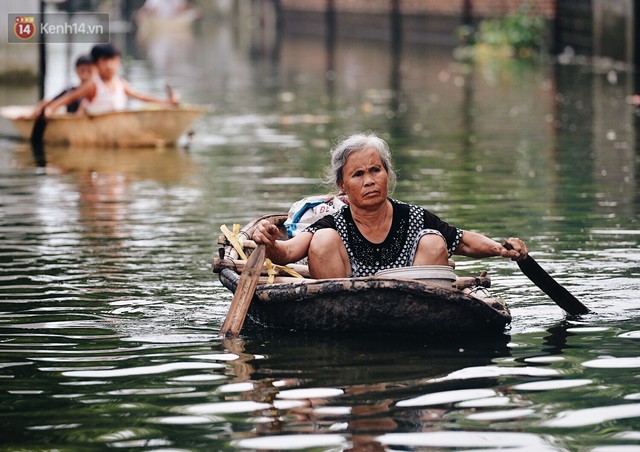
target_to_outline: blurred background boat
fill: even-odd
[[[92,146],[101,147],[140,147],[167,146],[175,144],[181,136],[188,132],[189,127],[207,110],[203,106],[186,106],[177,108],[161,108],[120,111],[94,115],[63,115],[55,116],[47,120],[47,126],[44,133],[44,143],[50,145]],[[32,116],[33,106],[9,106],[0,108],[0,116],[11,122],[15,130],[12,134],[28,141],[33,130],[34,120]]]
[[[134,20],[137,31],[137,39],[144,42],[169,34],[174,35],[191,34],[193,25],[195,21],[202,17],[202,12],[200,8],[187,2],[181,0],[169,1],[148,1],[139,9],[134,13]]]

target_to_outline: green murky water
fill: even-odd
[[[407,46],[393,58],[387,44],[339,40],[330,56],[322,39],[282,37],[277,54],[220,24],[203,28],[202,35],[168,39],[149,47],[129,42],[125,76],[139,88],[159,92],[168,80],[188,102],[212,104],[212,111],[195,125],[196,134],[190,149],[142,150],[47,149],[47,171],[37,171],[27,144],[0,140],[0,427],[2,450],[232,450],[236,449],[383,450],[453,449],[624,450],[640,447],[640,367],[638,181],[639,113],[624,102],[630,91],[630,74],[599,72],[588,67],[485,60],[469,66],[453,59],[449,47]],[[430,208],[452,224],[500,239],[516,235],[527,241],[535,259],[595,313],[571,320],[508,261],[458,259],[458,275],[488,269],[496,293],[507,299],[515,320],[500,339],[434,343],[422,338],[312,336],[270,333],[249,327],[241,340],[223,342],[216,336],[232,297],[209,270],[221,224],[243,223],[262,213],[285,211],[294,200],[326,190],[318,182],[333,140],[357,130],[374,130],[389,140],[400,176],[394,197]],[[1,98],[14,103],[32,103],[34,90],[4,86]],[[64,75],[53,71],[48,83],[51,92],[63,85]],[[50,58],[63,58],[65,49],[52,50]]]

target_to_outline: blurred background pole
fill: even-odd
[[[400,53],[402,45],[402,21],[400,7],[400,0],[391,0],[390,16],[391,24],[391,45],[393,54]]]
[[[400,80],[400,70],[402,47],[402,19],[400,7],[400,0],[391,0],[390,11],[390,27],[391,33],[390,37],[391,45],[391,66],[392,70],[391,75],[391,89],[397,96],[399,92],[401,83]]]
[[[632,63],[634,68],[634,84],[633,88],[635,94],[640,93],[640,0],[635,0],[633,4],[633,23],[632,29],[633,35],[633,41],[632,45],[633,51],[633,59]]]
[[[472,4],[471,0],[464,0],[463,2],[462,19],[462,23],[463,25],[472,26],[473,24],[473,11]]]
[[[392,94],[390,98],[389,110],[393,113],[390,118],[389,129],[392,136],[402,136],[406,134],[405,125],[403,118],[404,112],[402,107],[405,101],[402,90],[402,73],[401,69],[403,36],[401,7],[400,0],[391,0],[390,7],[390,60],[391,64],[390,79],[390,89]]]
[[[326,0],[325,17],[325,36],[326,62],[325,77],[327,88],[327,95],[330,100],[333,100],[335,92],[336,72],[336,61],[335,57],[336,43],[336,30],[337,26],[336,19],[336,14],[334,0]]]
[[[46,62],[46,48],[45,35],[40,33],[39,50],[39,70],[38,85],[39,99],[43,99],[45,95]],[[40,19],[44,21],[45,5],[45,0],[40,0]]]
[[[276,17],[276,27],[277,39],[279,39],[281,33],[283,28],[283,14],[281,2],[280,0],[273,0],[273,5]]]
[[[325,18],[326,38],[326,42],[327,48],[333,51],[335,45],[336,35],[336,14],[334,0],[326,0]]]

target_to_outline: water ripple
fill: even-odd
[[[549,420],[544,422],[545,426],[557,428],[568,428],[581,427],[600,424],[605,422],[614,420],[640,417],[640,404],[625,404],[619,405],[607,406],[577,410],[568,410],[560,413]]]
[[[151,366],[131,367],[120,369],[96,370],[90,370],[64,371],[63,375],[69,377],[103,378],[114,377],[121,377],[139,375],[144,375],[163,374],[175,371],[184,370],[211,369],[223,369],[224,365],[213,363],[178,362],[167,364],[163,364]]]
[[[251,438],[239,440],[232,442],[233,447],[245,449],[276,450],[295,450],[328,447],[333,448],[337,447],[341,448],[348,447],[348,441],[344,436],[335,434],[306,434],[304,435],[290,435],[264,436],[257,438]]]
[[[461,432],[451,431],[445,432],[399,433],[389,433],[375,438],[382,444],[388,446],[421,447],[458,448],[513,448],[517,450],[521,448],[543,451],[556,449],[543,438],[535,434],[507,432]]]

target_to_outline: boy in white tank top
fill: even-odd
[[[96,69],[96,74],[74,91],[66,94],[50,103],[45,109],[45,116],[50,117],[58,107],[82,99],[80,111],[89,114],[95,114],[126,109],[127,99],[132,98],[142,101],[172,106],[177,105],[179,99],[171,92],[169,99],[162,99],[152,95],[139,92],[133,89],[127,81],[117,75],[121,65],[121,53],[113,44],[98,44],[92,48],[91,53]]]

